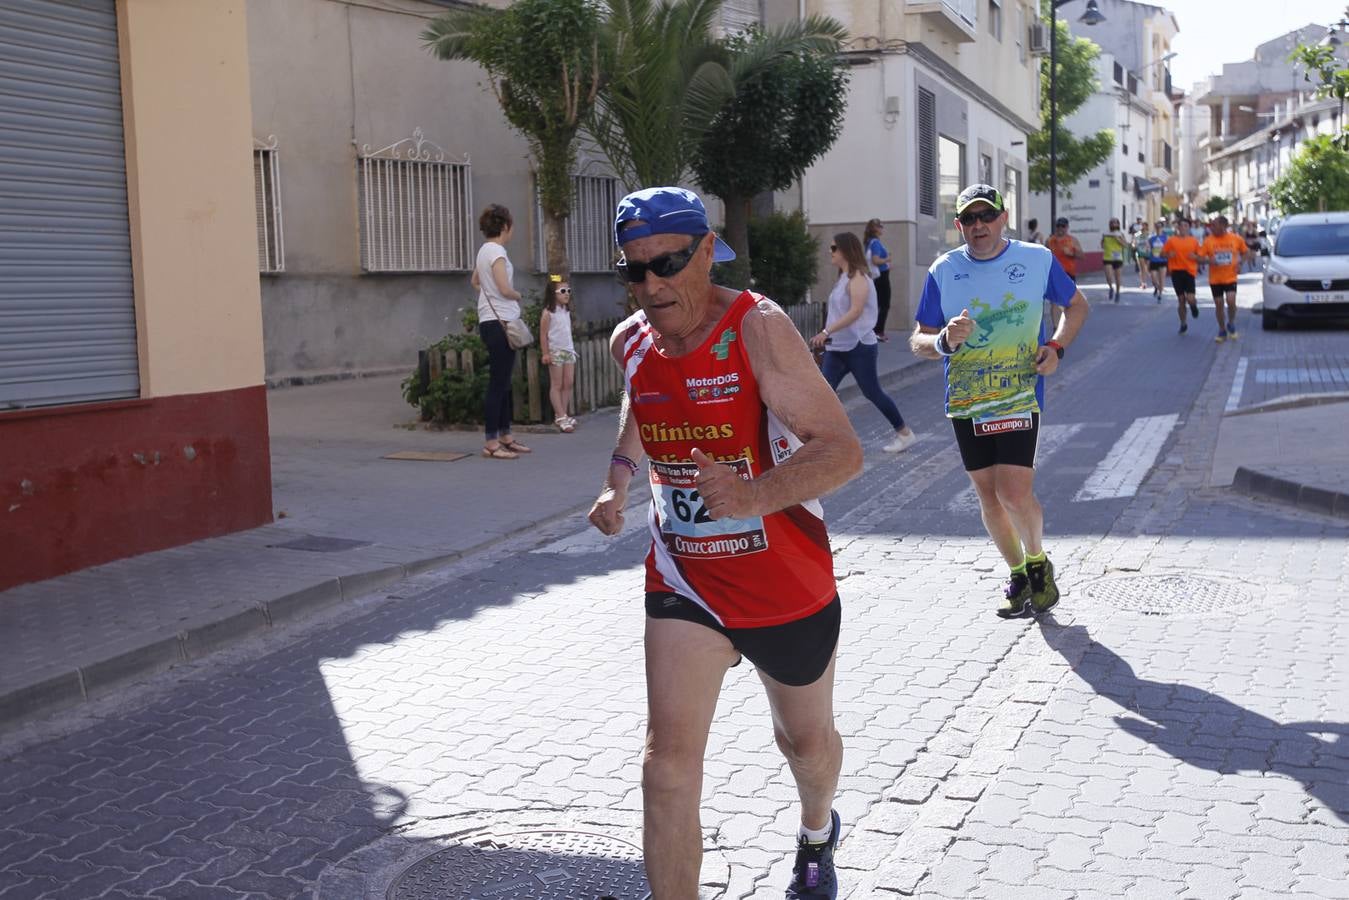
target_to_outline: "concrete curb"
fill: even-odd
[[[1327,392],[1325,393],[1286,395],[1227,412],[1225,416],[1237,416],[1316,406],[1344,402],[1349,402],[1349,392]]]
[[[1236,470],[1232,486],[1234,490],[1253,496],[1274,500],[1294,506],[1300,509],[1349,520],[1349,493],[1305,484],[1289,478],[1239,466]]]

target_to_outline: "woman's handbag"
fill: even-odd
[[[509,347],[513,350],[518,350],[527,347],[533,343],[534,336],[522,317],[512,320],[501,320],[492,303],[490,297],[485,297],[494,315],[503,327]]]
[[[503,322],[508,344],[511,348],[516,350],[526,348],[534,342],[534,336],[522,317],[514,320]]]

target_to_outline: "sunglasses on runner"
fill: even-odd
[[[1001,210],[987,209],[981,212],[967,212],[963,213],[958,217],[958,221],[965,226],[972,226],[976,221],[988,224],[994,223],[1001,214]]]
[[[568,287],[563,287],[562,288],[558,288],[554,291],[560,294],[570,294],[572,290]]]
[[[670,278],[676,275],[686,267],[706,234],[697,236],[684,250],[665,253],[643,262],[630,261],[624,256],[615,264],[619,274],[625,281],[635,284],[644,282],[648,271],[660,278]]]
[[[830,252],[837,252],[838,248],[836,244],[831,244],[829,248]]]

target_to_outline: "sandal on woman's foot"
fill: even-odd
[[[519,454],[531,453],[533,451],[526,446],[513,440],[501,439],[501,445],[509,451]]]
[[[570,419],[564,416],[554,420],[560,432],[566,433],[570,433],[574,430],[574,426]]]
[[[508,449],[502,446],[498,446],[494,448],[490,447],[484,447],[482,451],[482,456],[489,458],[506,460],[517,459],[519,454]]]

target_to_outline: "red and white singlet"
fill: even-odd
[[[646,591],[678,593],[700,604],[726,628],[746,628],[776,625],[801,619],[825,607],[836,594],[829,543],[819,500],[811,500],[759,518],[713,520],[704,508],[695,483],[698,468],[690,459],[695,447],[752,479],[787,459],[802,443],[764,406],[741,338],[743,318],[762,298],[747,291],[740,294],[706,341],[692,352],[671,359],[654,346],[651,326],[640,310],[625,323],[624,356],[626,388],[649,465],[653,499],[648,519],[654,541],[646,560]]]

